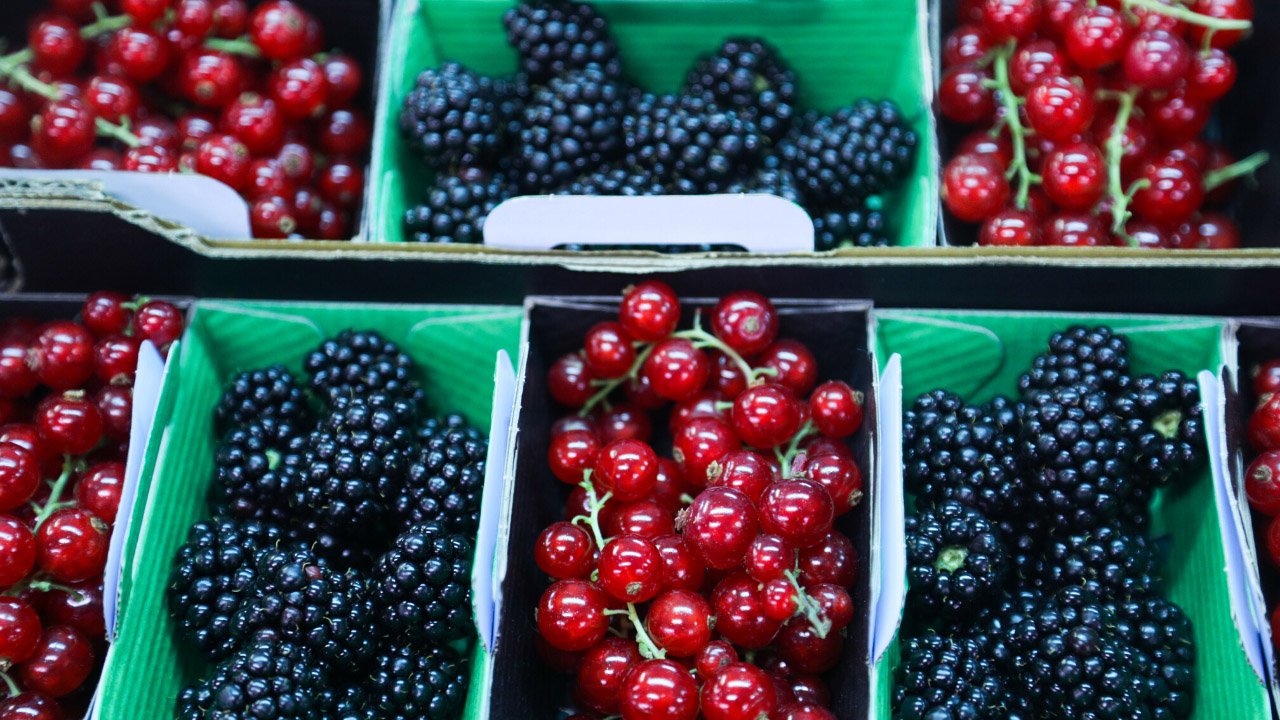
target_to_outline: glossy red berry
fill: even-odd
[[[42,632],[42,624],[36,611],[26,600],[14,597],[0,597],[0,667],[8,668],[16,664],[24,662],[33,656],[37,650]]]
[[[989,218],[983,223],[979,238],[979,244],[985,246],[1025,247],[1038,245],[1041,241],[1039,223],[1030,212],[1011,209],[1006,209]]]
[[[845,514],[861,501],[863,494],[863,480],[857,465],[851,460],[840,456],[828,455],[810,459],[805,469],[806,476],[824,488],[832,499],[836,517]]]
[[[1027,95],[1025,108],[1028,122],[1034,131],[1055,142],[1067,142],[1085,130],[1093,119],[1094,103],[1089,93],[1078,84],[1062,76],[1049,76],[1035,84]]]
[[[1247,431],[1249,441],[1254,450],[1260,452],[1271,450],[1280,450],[1280,394],[1273,394],[1262,401],[1250,416]]]
[[[15,518],[7,515],[0,515],[0,588],[8,587],[22,580],[32,573],[36,561],[36,545],[34,537],[26,525]]]
[[[59,509],[42,524],[36,534],[38,568],[60,582],[77,582],[101,575],[105,564],[109,540],[108,528],[102,521],[84,509]]]
[[[763,598],[763,608],[766,617],[778,623],[784,623],[799,611],[799,598],[790,582],[787,578],[776,578],[767,582],[763,583],[761,591]]]
[[[102,338],[94,345],[95,363],[95,373],[102,382],[110,384],[131,384],[136,370],[140,341],[136,336],[116,335]]]
[[[131,301],[128,296],[121,293],[109,292],[92,293],[86,300],[81,311],[81,323],[97,337],[123,333],[128,326],[133,312],[123,306]]]
[[[542,571],[556,579],[565,579],[585,577],[591,570],[594,564],[594,548],[589,533],[581,527],[568,522],[561,521],[552,524],[541,533],[535,546],[535,562]]]
[[[748,549],[744,563],[747,572],[754,580],[763,583],[782,578],[785,572],[794,568],[796,561],[796,549],[778,535],[761,534],[754,539]]]
[[[108,524],[114,524],[119,507],[125,474],[125,463],[116,461],[95,463],[87,469],[76,484],[74,494],[77,504]]]
[[[186,36],[196,38],[203,38],[212,32],[215,24],[215,0],[178,0],[174,16],[174,27],[180,31]]]
[[[823,617],[830,622],[832,631],[838,631],[848,626],[853,619],[854,609],[851,597],[845,588],[834,584],[825,583],[815,585],[807,589],[809,593],[819,605]]]
[[[595,376],[603,378],[617,378],[629,372],[636,359],[634,340],[619,322],[601,322],[592,327],[587,333],[584,342],[584,358],[590,370]]]
[[[657,456],[648,444],[635,440],[618,440],[603,447],[596,457],[592,479],[600,493],[613,493],[613,497],[621,501],[639,500],[649,495],[655,485],[658,468]]]
[[[1167,88],[1183,78],[1191,67],[1193,53],[1181,36],[1164,30],[1157,29],[1140,32],[1128,46],[1123,65],[1125,78],[1129,83],[1148,90]]]
[[[787,624],[778,635],[777,648],[781,657],[785,660],[798,672],[818,674],[824,673],[831,669],[839,660],[843,646],[844,634],[837,632],[832,632],[821,638],[805,618],[796,618]]]
[[[220,51],[206,49],[189,53],[184,58],[180,69],[182,91],[188,100],[202,107],[220,109],[226,106],[239,96],[241,89],[244,85],[244,70],[239,60],[230,54]]]
[[[713,676],[722,668],[739,660],[739,656],[731,644],[723,640],[713,640],[700,651],[695,659],[694,669],[700,678],[709,678]]]
[[[710,390],[704,390],[697,393],[675,405],[670,414],[668,423],[669,429],[673,435],[679,434],[680,429],[694,418],[707,417],[727,419],[728,413],[718,405],[724,400],[718,393]]]
[[[368,120],[362,112],[347,108],[340,108],[326,113],[317,121],[316,140],[317,144],[322,151],[330,155],[357,155],[367,148],[371,138],[371,128]]]
[[[1245,472],[1245,490],[1250,504],[1255,511],[1270,516],[1280,515],[1280,450],[1267,450],[1254,459]]]
[[[287,0],[271,0],[258,6],[249,18],[249,35],[251,40],[267,58],[278,61],[289,61],[301,56],[305,52],[307,15],[300,7]]]
[[[1255,395],[1259,397],[1280,391],[1280,359],[1272,359],[1253,369],[1252,376],[1252,385]]]
[[[655,659],[640,662],[626,677],[621,695],[621,716],[627,720],[694,720],[698,717],[699,703],[698,686],[688,670],[672,660]]]
[[[120,9],[131,17],[137,25],[148,25],[161,19],[170,5],[169,0],[119,0]]]
[[[819,703],[792,703],[780,709],[779,720],[837,720],[836,715]]]
[[[152,300],[139,307],[134,317],[134,331],[143,340],[149,341],[163,352],[175,341],[181,337],[185,323],[182,311],[168,301]]]
[[[0,720],[64,720],[63,709],[57,701],[43,695],[29,692],[24,692],[0,702]]]
[[[727,355],[717,350],[712,350],[709,354],[713,365],[707,389],[716,393],[723,398],[734,398],[746,389],[746,380],[741,367],[738,363]]]
[[[955,154],[989,155],[1001,166],[1006,166],[1012,161],[1012,145],[1007,133],[1002,133],[994,137],[988,131],[976,130],[965,136],[958,146]]]
[[[220,125],[221,130],[236,137],[255,155],[273,154],[279,150],[284,140],[285,122],[274,102],[259,95],[250,93],[242,95],[228,105],[223,112]]]
[[[1236,223],[1227,216],[1220,213],[1204,213],[1187,224],[1182,226],[1172,235],[1171,246],[1177,249],[1207,249],[1211,250],[1236,249],[1241,247],[1240,231]]]
[[[582,482],[584,471],[593,467],[601,446],[594,433],[583,430],[574,430],[558,435],[552,439],[548,453],[550,466],[554,475],[563,482],[573,485]]]
[[[624,680],[632,668],[640,662],[642,658],[634,641],[616,637],[606,637],[603,641],[586,651],[579,662],[575,683],[575,698],[596,712],[607,714],[617,714]]]
[[[1043,80],[1051,77],[1062,76],[1068,66],[1068,62],[1059,46],[1050,40],[1039,39],[1021,44],[1010,60],[1009,67],[1009,80],[1014,92],[1020,96],[1025,96],[1030,89]]]
[[[276,70],[270,81],[271,94],[285,117],[291,120],[300,120],[318,115],[322,112],[326,99],[326,89],[323,69],[314,61],[308,58],[302,58],[285,64]]]
[[[566,501],[564,519],[571,522],[579,516],[589,516],[591,512],[590,500],[583,486],[574,487]],[[606,527],[610,521],[616,505],[611,503],[607,503],[599,509],[599,521]]]
[[[733,428],[740,439],[746,444],[759,449],[768,450],[790,441],[798,430],[802,421],[799,405],[790,391],[778,385],[768,384],[744,391],[735,401],[731,416]]]
[[[1068,55],[1075,64],[1084,70],[1097,70],[1118,61],[1124,56],[1128,46],[1131,28],[1121,12],[1107,5],[1100,4],[1095,7],[1081,7],[1073,16],[1065,32],[1064,42]]]
[[[674,515],[655,500],[645,499],[619,505],[611,517],[608,527],[608,532],[611,536],[634,535],[650,540],[674,532]]]
[[[741,442],[729,424],[715,417],[700,417],[692,419],[681,428],[673,439],[673,453],[684,482],[694,487],[702,487],[707,484],[712,463],[721,460],[729,453],[741,448]]]
[[[280,149],[276,156],[276,160],[280,163],[288,177],[297,183],[305,183],[310,181],[313,175],[316,164],[314,153],[310,147],[304,144],[296,142],[286,142]]]
[[[1158,225],[1171,226],[1186,222],[1200,207],[1204,198],[1203,177],[1200,171],[1191,164],[1167,158],[1147,162],[1142,168],[1140,180],[1147,183],[1133,195],[1133,208],[1137,215]]]
[[[681,476],[679,466],[672,459],[660,457],[657,476],[651,496],[653,500],[672,512],[684,507],[680,497],[686,488]]]
[[[1040,0],[985,0],[982,6],[983,24],[983,31],[993,43],[1000,44],[1012,39],[1022,40],[1034,33],[1040,21],[1041,11]]]
[[[250,206],[250,221],[254,237],[281,239],[289,237],[298,230],[298,221],[293,217],[291,203],[283,197],[276,195],[264,195],[256,198]]]
[[[968,222],[978,222],[996,213],[1004,207],[1008,199],[1010,189],[1003,167],[999,166],[991,156],[975,155],[958,155],[948,162],[943,172],[942,199],[948,210],[959,219]]]
[[[196,171],[220,181],[238,191],[247,189],[250,179],[251,154],[246,146],[234,136],[222,134],[213,136],[201,144],[196,155]]]
[[[726,454],[719,460],[708,466],[708,486],[727,487],[740,491],[754,503],[758,501],[765,488],[777,479],[777,474],[773,466],[759,454],[750,450],[736,450]]]
[[[770,378],[770,382],[783,386],[799,397],[806,396],[817,382],[818,370],[816,359],[806,345],[798,341],[789,339],[780,339],[765,349],[755,360],[755,366],[774,370],[775,374]]]
[[[91,644],[82,634],[66,626],[46,627],[40,637],[34,654],[17,669],[24,686],[32,691],[55,698],[69,694],[83,684],[93,669],[94,656]]]
[[[643,373],[647,375],[655,393],[663,398],[678,402],[688,398],[704,387],[711,371],[710,363],[705,352],[697,348],[688,340],[681,338],[673,338],[661,342],[655,346],[643,365]]]
[[[340,159],[334,159],[320,173],[316,186],[322,197],[341,208],[354,208],[361,202],[364,186],[364,172],[362,167]]]
[[[324,60],[323,67],[326,84],[326,96],[329,102],[336,106],[342,106],[351,102],[357,94],[363,82],[363,73],[358,63],[349,56],[335,53],[330,55]]]
[[[55,167],[73,164],[92,150],[96,137],[95,118],[92,111],[83,100],[73,97],[50,101],[37,117],[32,136],[32,147],[43,161]]]
[[[75,22],[69,17],[62,15],[49,15],[38,20],[30,29],[28,35],[28,46],[31,52],[35,68],[48,72],[55,76],[64,76],[72,74],[82,64],[87,52],[86,45]]]
[[[563,356],[556,360],[548,371],[547,383],[549,393],[558,404],[571,408],[577,408],[583,406],[595,392],[593,385],[594,378],[580,354],[572,353]]]
[[[942,62],[944,68],[965,63],[978,61],[985,55],[990,47],[990,43],[982,28],[978,25],[972,24],[963,24],[951,31],[944,40],[942,52]]]
[[[638,536],[622,536],[615,538],[606,544],[600,554],[598,562],[599,582],[602,589],[612,598],[626,603],[641,603],[651,599],[662,589],[663,563],[657,548],[649,541]]]
[[[713,309],[711,319],[711,331],[723,342],[743,357],[753,357],[767,348],[776,339],[779,323],[778,314],[772,303],[763,295],[750,291],[738,291],[724,296]]]
[[[684,590],[670,590],[656,597],[650,606],[645,619],[646,628],[653,641],[671,656],[684,658],[696,656],[710,641],[712,634],[711,607],[700,594]]]
[[[117,442],[127,442],[130,436],[132,417],[132,390],[131,386],[109,385],[99,389],[95,397],[95,403],[103,420],[104,433],[109,438]]]
[[[65,454],[78,455],[86,454],[95,447],[102,436],[103,430],[102,418],[95,404],[79,392],[58,396],[50,396],[41,401],[36,411],[36,423],[42,440],[52,451]]]
[[[679,322],[681,310],[677,295],[667,284],[657,280],[647,280],[626,289],[619,310],[619,320],[623,326],[634,339],[645,342],[656,342],[664,339],[674,332]]]
[[[762,496],[759,507],[760,525],[764,531],[778,535],[798,548],[805,548],[822,541],[830,530],[834,513],[833,501],[822,486],[810,480],[794,479],[777,483],[769,487]]]
[[[53,390],[66,390],[80,386],[93,375],[94,365],[93,338],[81,325],[68,321],[54,321],[45,326],[37,339],[34,350],[34,367],[40,382]]]
[[[42,437],[36,425],[32,423],[11,423],[0,427],[0,443],[10,443],[15,444],[29,451],[39,460],[43,476],[48,477],[56,477],[61,472],[63,465],[63,458]]]
[[[540,600],[536,614],[537,625],[542,636],[552,647],[566,651],[578,651],[585,650],[601,641],[607,632],[609,623],[605,612],[607,601],[604,593],[597,587],[583,580],[572,579],[557,581],[545,590]]]
[[[5,442],[0,444],[0,512],[6,512],[22,507],[32,498],[39,487],[42,479],[40,463],[30,451],[16,444]],[[0,586],[6,584],[0,581]]]
[[[1061,212],[1050,216],[1044,223],[1041,230],[1044,243],[1051,246],[1084,247],[1106,246],[1110,244],[1110,237],[1102,223],[1096,216],[1088,213],[1079,213]]]
[[[828,583],[843,587],[851,587],[856,579],[857,553],[850,539],[842,533],[832,531],[820,542],[812,546],[801,550],[799,556],[799,565],[802,584],[807,587],[823,583]]]
[[[230,39],[237,38],[245,33],[248,27],[249,12],[245,0],[215,0],[213,33],[218,37]]]
[[[810,397],[809,404],[810,416],[815,426],[825,437],[838,439],[850,436],[862,426],[864,395],[860,391],[855,391],[847,384],[841,381],[828,381],[816,388]]]
[[[705,568],[700,558],[693,554],[680,535],[670,534],[653,539],[653,544],[658,550],[663,562],[663,590],[681,590],[698,591],[702,586],[705,575]]]
[[[711,602],[716,619],[716,631],[729,641],[745,649],[758,649],[768,646],[775,638],[781,627],[780,623],[769,618],[765,615],[764,598],[757,582],[743,572],[735,572],[716,585],[711,597]]]
[[[126,78],[136,83],[143,84],[152,82],[161,76],[169,65],[170,57],[169,44],[161,34],[149,27],[131,26],[117,31],[112,37],[109,52]]]
[[[1190,9],[1195,13],[1218,19],[1250,21],[1254,18],[1253,0],[1194,0]],[[1203,46],[1206,39],[1210,39],[1213,48],[1228,49],[1237,43],[1244,35],[1243,30],[1220,30],[1213,33],[1211,39],[1207,37],[1207,28],[1193,24],[1189,28],[1193,42],[1198,47]]]
[[[28,339],[12,337],[0,339],[0,396],[7,398],[22,398],[30,394],[40,382],[33,364],[33,356]]]
[[[950,68],[941,77],[938,92],[938,107],[943,116],[955,122],[971,125],[990,121],[995,115],[995,99],[992,91],[988,84],[992,79],[988,70],[973,63],[965,63]]]
[[[772,679],[761,669],[753,665],[739,662],[724,667],[701,688],[701,706],[703,717],[707,720],[757,720],[774,717],[777,710],[777,697]]]
[[[1210,104],[1190,98],[1183,87],[1176,87],[1171,90],[1146,95],[1139,103],[1157,138],[1167,144],[1176,144],[1190,141],[1198,137],[1205,128],[1211,116]]]
[[[1187,97],[1195,101],[1211,103],[1220,99],[1234,86],[1237,76],[1237,69],[1234,59],[1223,50],[1215,48],[1206,53],[1193,53],[1190,70],[1187,76]]]
[[[0,143],[17,143],[26,138],[30,125],[31,111],[24,99],[9,88],[0,88]]]
[[[744,494],[730,488],[712,487],[704,490],[697,496],[687,512],[682,530],[685,542],[707,567],[715,569],[726,569],[741,566],[746,551],[759,530],[759,521],[756,508]]]
[[[100,580],[96,579],[80,583],[72,583],[67,590],[56,589],[36,594],[35,605],[40,615],[48,624],[69,626],[83,634],[91,640],[105,638],[106,632],[103,611],[103,588]]]
[[[1093,207],[1101,198],[1107,186],[1107,172],[1102,154],[1097,147],[1087,143],[1072,143],[1058,147],[1047,156],[1042,173],[1044,191],[1055,204],[1067,210],[1083,210]]]

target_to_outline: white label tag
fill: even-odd
[[[880,459],[878,497],[879,528],[878,549],[881,569],[879,595],[873,599],[872,633],[872,656],[875,662],[879,662],[891,643],[901,619],[906,596],[905,517],[902,452],[902,394],[901,355],[892,354],[880,378],[877,415]]]
[[[494,375],[494,392],[481,512],[472,573],[472,600],[475,623],[480,640],[487,651],[492,652],[500,601],[500,579],[495,572],[494,562],[505,489],[504,481],[516,388],[515,370],[508,354],[499,350]]]

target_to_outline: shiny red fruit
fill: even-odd
[[[662,557],[663,565],[663,590],[681,590],[698,591],[702,586],[705,575],[705,569],[701,559],[688,548],[681,535],[671,534],[657,537],[652,541]]]
[[[944,68],[969,62],[978,61],[985,55],[990,47],[990,43],[980,26],[972,24],[965,24],[959,26],[950,32],[944,40],[942,52],[942,63]]]
[[[1058,147],[1047,156],[1042,172],[1044,191],[1055,204],[1067,210],[1085,210],[1093,207],[1101,198],[1107,187],[1107,170],[1101,151],[1090,143],[1071,143]]]
[[[609,596],[623,602],[640,603],[651,599],[662,589],[663,563],[657,548],[649,541],[638,536],[620,536],[607,543],[601,552],[598,561],[599,585]]]
[[[118,30],[112,37],[108,52],[126,78],[138,84],[150,83],[160,77],[169,65],[171,56],[169,43],[166,38],[152,28],[139,26],[133,26]]]
[[[779,720],[837,720],[836,715],[821,705],[813,703],[794,703],[781,708]]]
[[[67,321],[55,321],[46,325],[37,339],[34,349],[34,367],[40,382],[54,390],[67,390],[80,386],[92,376],[94,368],[93,338],[81,325]]]
[[[713,676],[721,669],[730,664],[738,662],[739,658],[736,651],[730,643],[723,640],[713,640],[704,647],[695,658],[694,669],[700,678],[709,678]]]
[[[1021,44],[1013,55],[1009,63],[1009,78],[1010,84],[1016,94],[1024,98],[1030,89],[1042,80],[1051,77],[1062,76],[1069,63],[1060,47],[1052,41],[1044,39],[1038,39]]]
[[[796,618],[787,624],[779,634],[777,645],[779,653],[796,671],[804,673],[821,674],[831,669],[839,660],[843,646],[843,633],[831,632],[825,638],[819,637],[805,618]]]
[[[1064,77],[1055,75],[1044,78],[1032,87],[1027,95],[1025,107],[1028,123],[1035,132],[1055,142],[1068,142],[1088,128],[1094,117],[1094,103],[1088,91],[1080,85]]]
[[[554,475],[562,482],[575,486],[582,481],[586,470],[593,467],[601,446],[594,433],[583,430],[574,430],[556,436],[552,439],[549,450],[549,464]]]
[[[1204,199],[1203,173],[1190,163],[1165,158],[1146,163],[1141,170],[1140,178],[1148,184],[1134,194],[1133,203],[1134,212],[1141,217],[1162,226],[1173,226],[1188,221],[1200,207]]]
[[[84,582],[71,584],[67,590],[57,589],[35,594],[35,604],[38,611],[47,624],[70,626],[92,640],[104,639],[106,635],[105,620],[103,613],[103,588],[100,578]]]
[[[42,524],[36,534],[37,550],[37,563],[40,569],[60,582],[79,582],[101,575],[105,565],[109,541],[109,533],[106,525],[86,510],[70,508],[57,511]]]
[[[799,598],[789,580],[785,578],[776,578],[762,584],[763,605],[765,616],[771,620],[780,623],[785,622],[797,613],[799,609]]]
[[[95,117],[91,109],[81,99],[70,97],[48,102],[35,120],[32,137],[32,147],[43,162],[55,167],[72,164],[91,151],[96,138]]]
[[[594,711],[605,714],[617,714],[624,680],[642,658],[634,641],[616,637],[606,637],[603,641],[585,652],[580,660],[575,681],[575,698]]]
[[[810,459],[805,469],[805,476],[824,488],[832,499],[836,517],[848,512],[860,502],[863,496],[863,482],[861,474],[855,462],[844,457],[829,455]]]
[[[1253,20],[1254,15],[1253,0],[1195,0],[1191,5],[1192,12],[1213,18],[1230,20],[1247,21]],[[1213,48],[1227,49],[1235,45],[1244,35],[1244,30],[1220,30],[1213,33],[1210,41]],[[1207,28],[1192,24],[1189,28],[1192,41],[1197,47],[1203,46],[1207,37]]]
[[[285,117],[295,121],[317,116],[321,113],[324,107],[326,89],[323,68],[310,58],[302,58],[290,62],[277,69],[270,80],[270,88],[271,94]]]
[[[249,37],[267,58],[278,61],[289,61],[303,55],[306,49],[306,34],[308,17],[305,11],[297,5],[287,0],[271,0],[258,6],[249,18]]]
[[[1184,78],[1191,66],[1193,52],[1181,36],[1162,29],[1141,31],[1133,40],[1127,49],[1123,64],[1125,78],[1131,84],[1147,90],[1168,88]]]
[[[948,162],[943,173],[942,199],[948,210],[959,219],[968,222],[978,222],[996,213],[1006,205],[1010,190],[1003,168],[990,155],[958,155]]]
[[[1270,516],[1280,515],[1280,450],[1273,449],[1261,453],[1249,466],[1245,474],[1245,491],[1251,506],[1258,512]]]
[[[781,624],[765,616],[764,599],[757,582],[739,570],[717,584],[710,599],[716,616],[716,631],[727,640],[745,649],[759,649],[768,646],[779,632]]]
[[[942,75],[938,91],[938,104],[941,114],[952,121],[968,125],[973,125],[989,122],[995,115],[995,101],[993,93],[988,84],[992,79],[989,70],[974,63],[964,63],[950,68]]]
[[[626,290],[619,309],[619,319],[622,325],[635,339],[646,342],[655,342],[664,339],[674,332],[679,322],[681,310],[677,295],[667,284],[657,280],[646,280]]]
[[[654,499],[644,499],[619,505],[611,516],[606,532],[611,536],[634,535],[650,540],[674,533],[674,514]]]
[[[1040,21],[1041,13],[1040,0],[984,0],[982,7],[983,23],[983,31],[993,43],[999,44],[1012,40],[1024,40],[1034,33]]]
[[[103,422],[97,406],[81,392],[47,397],[37,407],[36,422],[42,441],[54,452],[73,455],[84,455],[97,445],[103,434]]]
[[[657,456],[648,444],[635,440],[619,440],[606,445],[596,457],[592,479],[600,494],[613,493],[613,497],[621,501],[639,500],[649,495],[655,485],[658,468]]]
[[[761,669],[748,663],[734,663],[723,668],[702,687],[701,698],[702,715],[707,720],[756,720],[773,717],[777,710],[777,698],[772,679]]]
[[[764,457],[751,450],[737,450],[727,454],[721,459],[708,467],[708,486],[727,487],[740,491],[754,503],[758,501],[765,488],[777,479],[777,473]]]
[[[1050,216],[1044,223],[1041,230],[1045,245],[1072,247],[1092,247],[1109,245],[1111,241],[1107,230],[1096,216],[1086,213],[1060,212]]]
[[[1095,7],[1082,7],[1072,17],[1070,24],[1065,30],[1064,41],[1068,55],[1076,65],[1085,70],[1096,70],[1119,61],[1126,53],[1132,29],[1121,12],[1107,5],[1099,5]]]
[[[107,384],[127,385],[132,384],[137,365],[140,341],[136,336],[116,335],[100,339],[94,346],[95,366],[95,374],[100,381]]]
[[[80,633],[66,626],[52,626],[44,629],[33,656],[18,668],[18,674],[24,686],[29,690],[55,698],[69,694],[83,684],[93,669],[94,655],[91,643]]]
[[[780,385],[769,384],[748,389],[735,400],[731,416],[733,428],[740,439],[747,445],[763,450],[769,450],[790,441],[800,427],[802,421],[799,405],[791,392]]]
[[[729,453],[741,448],[741,442],[729,424],[717,418],[711,417],[701,417],[692,419],[681,428],[673,439],[673,453],[684,482],[696,488],[706,486],[710,474],[712,463],[721,460]]]
[[[817,361],[808,347],[799,341],[788,339],[780,339],[765,349],[755,360],[756,367],[775,370],[769,382],[785,387],[798,397],[806,396],[813,388],[817,381],[818,372]]]
[[[605,595],[599,588],[583,580],[572,579],[558,581],[546,589],[540,600],[536,614],[537,625],[542,636],[552,647],[567,651],[582,651],[602,641],[608,629],[608,619],[604,612],[608,603]]]
[[[0,441],[0,512],[7,512],[24,506],[33,496],[41,483],[42,476],[40,463],[32,452],[16,444]]]
[[[857,553],[850,539],[842,533],[833,530],[820,542],[810,547],[800,550],[799,557],[800,582],[806,587],[822,583],[829,583],[844,587],[851,587],[856,580],[857,560]]]
[[[703,390],[678,403],[671,411],[668,422],[670,432],[674,435],[678,434],[681,428],[694,418],[705,417],[712,417],[727,420],[728,413],[718,405],[724,400],[719,394],[711,390]]]
[[[740,566],[746,551],[758,531],[759,523],[756,508],[744,494],[729,488],[713,487],[702,490],[687,511],[682,532],[686,544],[711,569],[726,569]]]
[[[0,588],[4,588],[19,582],[29,575],[34,567],[37,553],[35,539],[27,525],[8,515],[0,515]]]
[[[763,583],[783,577],[785,572],[795,567],[797,557],[795,549],[780,536],[767,534],[763,534],[756,537],[748,548],[744,564],[747,572],[754,580]]]
[[[1275,392],[1280,391],[1280,359],[1274,359],[1266,362],[1253,370],[1252,385],[1255,395],[1259,397]]]
[[[763,493],[759,506],[760,525],[764,531],[778,535],[798,548],[805,548],[822,541],[830,530],[834,514],[833,501],[824,488],[812,480],[794,479],[773,484]]]
[[[225,52],[205,49],[189,53],[183,58],[180,70],[182,92],[189,101],[201,107],[215,109],[224,108],[238,97],[244,85],[245,70],[238,59]]]
[[[656,394],[666,399],[678,402],[687,399],[703,388],[711,371],[710,362],[705,352],[697,348],[688,340],[676,338],[666,340],[656,345],[644,364],[643,371],[648,378]]]
[[[809,403],[810,416],[814,424],[824,437],[837,439],[850,436],[860,428],[863,417],[863,406],[865,398],[862,392],[855,391],[847,384],[841,381],[828,381],[816,388],[810,398]]]
[[[778,314],[772,303],[763,295],[750,291],[738,291],[724,296],[711,311],[711,330],[718,338],[744,358],[750,358],[765,350],[776,338],[779,325]]]
[[[656,597],[650,606],[645,619],[646,630],[655,643],[671,656],[684,658],[693,657],[711,641],[713,623],[710,605],[699,593],[683,590],[669,590]]]
[[[130,436],[132,417],[132,388],[127,386],[113,385],[103,386],[97,393],[94,401],[102,417],[104,433],[108,438],[117,442],[127,442]]]
[[[0,667],[7,668],[26,661],[36,652],[42,631],[41,621],[35,610],[26,600],[14,597],[0,597]]]
[[[117,516],[125,473],[125,463],[116,461],[95,463],[87,469],[76,484],[74,495],[79,506],[109,524],[114,524]]]
[[[688,670],[675,662],[668,660],[655,659],[640,662],[625,679],[620,704],[621,716],[626,720],[694,720],[698,717],[699,703],[698,686]]]
[[[71,75],[82,63],[86,55],[86,45],[77,25],[71,18],[61,15],[49,15],[41,18],[31,27],[28,36],[28,47],[32,53],[34,67],[57,76]]]
[[[620,377],[630,371],[636,359],[635,341],[619,322],[603,322],[595,325],[587,332],[584,342],[584,359],[588,367],[595,376],[610,379]]]
[[[556,579],[565,579],[585,577],[594,566],[594,547],[589,533],[581,527],[565,521],[559,521],[546,528],[540,535],[535,546],[534,553],[535,562],[542,571]]]

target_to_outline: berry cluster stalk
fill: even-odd
[[[1252,27],[1252,22],[1247,20],[1236,20],[1210,17],[1193,11],[1176,1],[1168,4],[1159,0],[1123,0],[1125,7],[1131,10],[1135,8],[1142,9],[1152,13],[1176,19],[1192,25],[1201,26],[1213,31],[1246,31]]]
[[[1021,100],[1013,91],[1009,77],[1009,64],[1016,49],[1016,41],[1011,41],[998,49],[991,55],[994,79],[990,82],[990,86],[997,94],[1005,110],[1003,122],[1009,131],[1013,155],[1007,174],[1009,180],[1017,179],[1017,192],[1015,198],[1015,207],[1019,210],[1026,210],[1031,185],[1040,181],[1040,177],[1032,173],[1027,163],[1026,144],[1027,129],[1023,127],[1020,115]]]
[[[1136,182],[1126,191],[1124,187],[1121,172],[1121,163],[1124,153],[1124,139],[1134,107],[1136,98],[1136,90],[1115,93],[1115,98],[1119,103],[1113,126],[1105,146],[1108,175],[1108,193],[1112,201],[1112,231],[1116,236],[1124,238],[1127,244],[1135,244],[1125,231],[1126,224],[1132,213],[1127,209],[1134,194],[1144,186],[1145,181]]]
[[[1222,185],[1244,176],[1250,176],[1269,161],[1270,157],[1267,151],[1259,151],[1241,160],[1208,173],[1204,176],[1204,188],[1206,192],[1210,192]]]

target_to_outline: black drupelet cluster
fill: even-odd
[[[904,476],[915,507],[906,524],[910,611],[903,625],[905,640],[893,698],[894,718],[1049,718],[1068,720],[1109,717],[1188,718],[1194,705],[1196,648],[1189,618],[1164,596],[1159,545],[1147,536],[1147,507],[1159,486],[1180,481],[1205,455],[1199,391],[1195,381],[1174,370],[1158,376],[1133,376],[1126,338],[1105,327],[1073,327],[1055,334],[1019,382],[1020,394],[973,405],[954,393],[939,389],[919,396],[904,416]]]
[[[677,94],[654,94],[630,82],[607,21],[590,4],[553,0],[525,0],[504,13],[507,38],[520,60],[516,75],[490,79],[452,61],[422,72],[401,107],[400,130],[434,175],[419,204],[405,212],[406,235],[419,242],[480,243],[485,218],[499,202],[518,194],[622,195],[756,193],[777,195],[803,206],[813,219],[816,249],[888,245],[891,232],[887,222],[888,204],[914,165],[918,138],[901,111],[890,101],[859,100],[827,114],[800,106],[797,74],[775,48],[760,38],[729,37],[716,50],[696,60]],[[692,250],[740,250],[733,246]]]
[[[413,359],[375,331],[348,331],[327,340],[304,358],[305,380],[279,365],[234,376],[213,413],[220,433],[210,503],[214,519],[195,523],[175,557],[167,599],[176,628],[213,666],[209,675],[183,692],[174,711],[178,719],[352,720],[461,716],[470,677],[465,659],[472,634],[470,579],[488,443],[483,433],[456,414],[422,419],[426,404]]]

